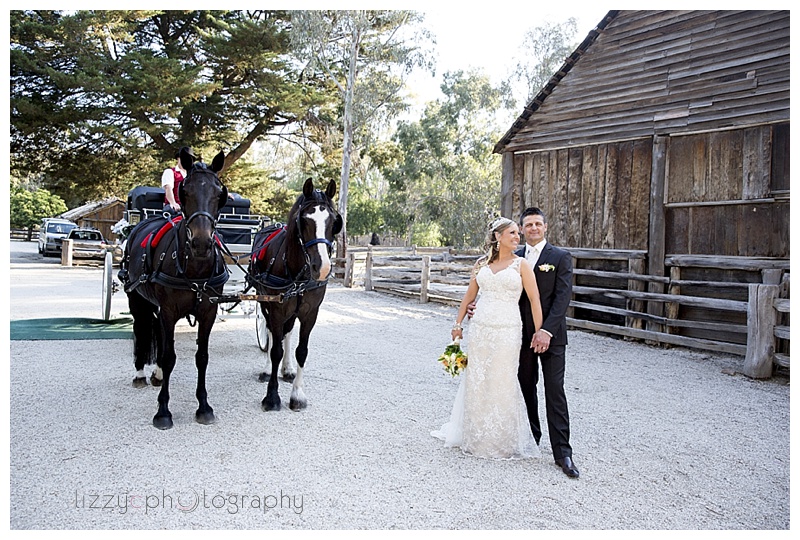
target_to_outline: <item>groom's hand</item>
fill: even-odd
[[[550,343],[551,337],[548,333],[540,329],[534,335],[531,344],[531,348],[537,353],[543,353],[547,351],[549,347]]]

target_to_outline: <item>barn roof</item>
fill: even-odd
[[[788,10],[763,11],[741,10],[629,11],[610,11],[527,106],[494,148],[495,153],[527,152],[664,136],[734,129],[789,122],[790,42]]]
[[[111,197],[100,201],[89,202],[81,206],[69,210],[59,215],[59,217],[73,221],[75,221],[103,209],[119,204],[123,204],[125,202],[115,197]]]
[[[494,147],[494,152],[498,154],[520,129],[524,127],[531,116],[538,109],[553,90],[564,77],[580,59],[604,29],[618,14],[620,10],[611,10],[602,19],[570,56],[566,58],[565,62],[540,91],[525,107],[523,111],[506,133]]]

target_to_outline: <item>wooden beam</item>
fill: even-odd
[[[665,270],[665,229],[666,225],[665,208],[666,176],[668,137],[654,136],[653,141],[651,179],[650,184],[650,222],[648,238],[648,268],[647,273],[653,276],[664,276]],[[664,312],[663,302],[648,302],[647,311],[650,315],[663,316]],[[652,293],[663,293],[664,287],[661,283],[649,282],[648,291]],[[651,332],[664,332],[663,325],[647,321],[647,330]]]
[[[568,325],[573,327],[636,338],[645,340],[649,342],[666,343],[674,345],[716,351],[741,356],[745,356],[746,346],[695,338],[631,328],[627,328],[596,322],[573,319],[567,319]]]
[[[573,293],[577,294],[600,295],[613,298],[614,297],[643,299],[661,303],[670,302],[704,308],[738,312],[745,313],[748,309],[748,302],[711,298],[699,297],[643,292],[607,289],[591,287],[578,286],[573,288]],[[648,308],[648,313],[661,316],[660,314],[652,313]]]

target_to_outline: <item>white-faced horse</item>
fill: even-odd
[[[317,319],[319,309],[325,295],[327,283],[332,269],[331,256],[334,237],[342,230],[342,218],[335,209],[333,200],[336,190],[335,182],[331,181],[324,192],[315,189],[310,178],[304,184],[303,191],[291,209],[285,226],[262,230],[255,235],[248,273],[248,278],[259,294],[278,298],[278,300],[260,302],[260,308],[266,320],[271,344],[270,354],[271,368],[266,397],[261,401],[264,411],[279,410],[281,406],[277,376],[279,366],[283,360],[283,378],[294,381],[289,406],[293,411],[306,408],[307,402],[303,389],[303,372],[308,354],[309,337]],[[297,319],[300,323],[299,343],[295,351],[297,367],[296,374],[289,349],[291,333]]]

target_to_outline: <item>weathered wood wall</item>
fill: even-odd
[[[646,249],[648,238],[650,181],[651,139],[638,140],[516,155],[514,161],[514,187],[519,196],[514,199],[512,214],[515,220],[526,207],[537,206],[545,212],[548,222],[548,240],[557,245],[604,249]]]
[[[602,31],[587,39],[585,51],[578,50],[531,103],[494,149],[498,152],[534,151],[579,146],[605,141],[631,140],[651,136],[715,130],[727,127],[768,124],[789,119],[789,55],[790,31],[788,11],[621,11],[610,20]]]

